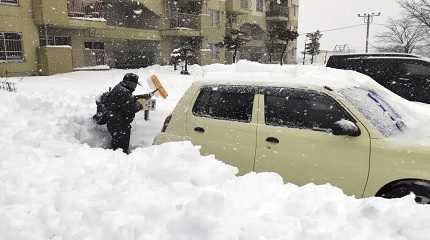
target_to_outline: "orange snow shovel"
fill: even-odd
[[[155,74],[151,75],[148,81],[148,85],[153,89],[154,89],[154,93],[158,92],[159,95],[165,99],[168,97],[168,94],[166,90],[161,83],[161,82]]]

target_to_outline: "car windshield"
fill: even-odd
[[[388,137],[400,134],[406,126],[400,114],[385,100],[379,95],[375,92],[371,90],[367,90],[360,88],[350,88],[341,90],[340,93],[349,101],[372,123],[384,136]]]

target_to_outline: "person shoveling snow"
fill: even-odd
[[[133,93],[138,85],[140,85],[139,81],[139,76],[133,73],[127,73],[121,82],[116,85],[112,90],[101,95],[96,102],[97,106],[97,112],[93,117],[93,119],[97,124],[102,125],[106,124],[109,132],[112,138],[111,143],[111,147],[113,150],[122,149],[124,153],[129,154],[129,147],[131,128],[131,124],[133,121],[137,112],[148,109],[148,103],[151,105],[149,100],[153,97],[156,92],[160,92],[160,96],[167,97],[167,93],[161,85],[158,79],[154,76],[150,77],[157,80],[154,84],[156,89],[149,93],[141,95],[133,96]]]

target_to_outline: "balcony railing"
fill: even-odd
[[[68,14],[70,17],[91,18],[104,18],[105,10],[105,5],[103,0],[68,0]]]
[[[288,18],[289,14],[289,10],[288,6],[284,6],[276,4],[272,4],[274,5],[270,6],[266,13],[266,16],[269,17],[284,17]]]
[[[200,15],[188,14],[182,13],[178,13],[173,15],[170,17],[170,28],[180,28],[199,29],[200,27]]]

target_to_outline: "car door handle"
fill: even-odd
[[[194,128],[195,133],[196,132],[203,133],[205,132],[204,128],[200,127],[198,127]]]
[[[280,142],[279,139],[273,137],[269,137],[266,139],[266,143],[267,142],[274,144],[278,144]]]

